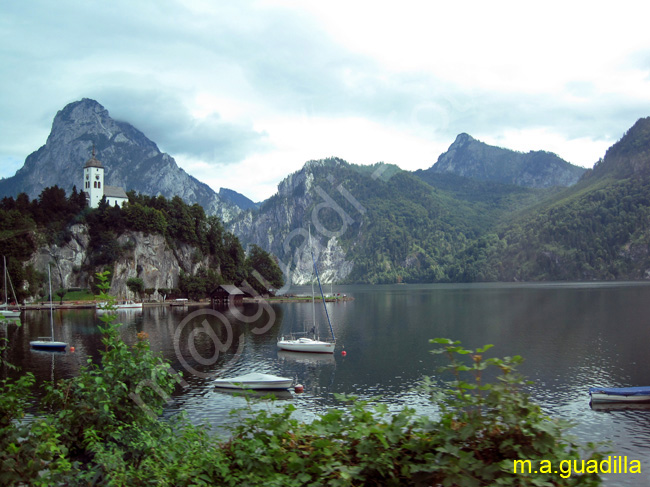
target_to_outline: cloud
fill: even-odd
[[[88,96],[105,106],[113,117],[133,124],[193,175],[211,177],[211,186],[220,185],[215,168],[228,165],[228,185],[237,183],[235,174],[247,174],[235,189],[246,194],[246,186],[258,186],[257,200],[275,183],[310,159],[335,155],[360,164],[386,160],[410,169],[430,166],[461,131],[520,150],[548,149],[577,164],[591,165],[597,152],[614,142],[640,117],[650,115],[650,37],[644,23],[650,6],[632,0],[598,9],[592,3],[548,1],[543,7],[519,2],[423,2],[407,0],[399,4],[378,2],[267,0],[232,2],[161,0],[152,3],[122,0],[98,4],[69,0],[0,3],[0,88],[5,96],[0,98],[0,176],[12,175],[18,162],[45,142],[55,113],[68,103]],[[264,164],[264,171],[251,169]]]
[[[106,104],[112,117],[132,124],[158,145],[161,150],[174,156],[178,155],[201,160],[211,165],[231,164],[239,162],[255,153],[267,150],[269,146],[265,133],[257,131],[249,124],[225,121],[216,111],[199,118],[193,117],[190,109],[178,95],[159,89],[132,90],[120,88],[112,88],[99,91],[96,96]]]

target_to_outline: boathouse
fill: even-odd
[[[225,306],[231,304],[242,304],[245,293],[237,287],[233,285],[225,285],[220,285],[210,293],[212,307]]]

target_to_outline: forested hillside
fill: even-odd
[[[314,228],[313,238],[321,252],[321,265],[333,267],[340,273],[334,279],[350,282],[374,283],[463,281],[469,278],[459,257],[496,226],[523,209],[535,204],[556,193],[556,189],[534,189],[473,180],[449,174],[412,173],[381,164],[373,166],[357,166],[335,158],[308,162],[304,168],[281,183],[277,194],[262,204],[260,211],[252,211],[235,222],[233,228],[245,243],[254,243],[270,250],[287,266],[309,267],[297,261],[296,250],[305,245],[295,232],[310,225]],[[343,275],[339,271],[347,266],[351,270]],[[338,260],[327,253],[340,255]]]
[[[627,132],[622,139],[609,149],[603,159],[575,187],[562,191],[546,204],[531,209],[477,242],[459,255],[459,260],[467,270],[469,280],[585,280],[650,279],[650,119],[641,119]]]
[[[162,196],[152,197],[129,192],[129,203],[123,208],[108,205],[103,201],[97,209],[87,208],[85,194],[74,189],[68,197],[62,188],[54,186],[43,190],[37,199],[31,200],[23,193],[16,198],[6,197],[0,201],[0,252],[7,257],[9,272],[16,286],[19,300],[35,296],[44,291],[43,286],[47,274],[46,269],[36,269],[29,261],[40,246],[63,247],[72,237],[72,226],[81,224],[88,228],[89,239],[87,257],[77,272],[92,275],[99,270],[113,270],[114,264],[123,254],[132,250],[129,243],[120,244],[119,236],[129,231],[162,236],[167,245],[173,249],[186,243],[194,250],[193,260],[207,262],[193,273],[181,268],[177,289],[166,289],[190,297],[203,298],[220,283],[242,283],[245,279],[259,288],[259,282],[250,274],[256,269],[276,288],[282,286],[282,275],[271,256],[260,249],[254,249],[248,257],[237,237],[226,231],[218,217],[207,215],[199,204],[187,205],[178,196],[169,200]]]

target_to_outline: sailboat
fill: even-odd
[[[52,301],[51,274],[49,264],[48,266],[49,291],[50,293],[50,319],[51,333],[50,337],[39,337],[39,340],[30,341],[31,348],[37,350],[60,351],[64,351],[67,347],[67,343],[54,340],[53,308]]]
[[[7,275],[7,271],[6,258],[7,257],[3,256],[4,266],[4,283],[5,297],[4,304],[0,306],[0,314],[5,318],[20,318],[20,310],[14,310],[8,309],[8,298]]]
[[[327,318],[332,339],[330,341],[320,340],[316,332],[315,307],[313,280],[312,281],[312,301],[313,329],[314,333],[312,338],[306,336],[298,337],[291,336],[290,338],[281,337],[277,343],[278,349],[297,352],[328,353],[334,353],[336,340],[329,316],[324,295],[322,289],[314,256],[311,240],[311,232],[309,228],[309,242],[313,265],[313,269],[317,279],[323,304]],[[306,331],[301,334],[306,335]]]

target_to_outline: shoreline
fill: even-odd
[[[96,308],[96,301],[88,301],[66,302],[64,300],[63,304],[57,303],[42,302],[16,306],[22,311],[49,311],[51,307],[53,310],[75,309],[92,309]],[[243,298],[243,303],[255,303],[265,301],[272,303],[288,303],[299,302],[310,303],[313,299],[309,296],[275,296],[271,297],[253,297]],[[157,302],[143,302],[143,307],[167,306],[172,307],[202,307],[211,305],[210,300],[206,301],[187,301],[182,303],[178,303],[173,301]],[[353,298],[346,295],[331,297],[325,297],[325,302],[342,302],[355,300]],[[322,302],[322,297],[314,297],[314,302]]]

